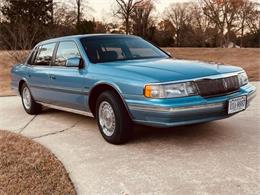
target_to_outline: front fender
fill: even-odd
[[[95,89],[99,86],[104,85],[108,86],[116,91],[119,96],[120,96],[121,100],[123,103],[131,119],[133,119],[133,118],[126,102],[123,95],[122,91],[119,86],[115,83],[113,82],[103,81],[99,81],[95,83],[90,90],[88,94],[88,104],[90,109],[90,101],[91,101],[90,99],[91,95]]]

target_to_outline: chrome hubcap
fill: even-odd
[[[29,89],[26,87],[23,89],[23,95],[22,99],[23,97],[23,102],[26,109],[30,109],[31,105],[31,97]]]
[[[103,133],[107,136],[112,136],[115,130],[115,115],[112,107],[108,102],[104,101],[100,104],[99,109],[99,113],[98,111],[99,117],[99,123],[102,129]]]

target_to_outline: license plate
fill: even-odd
[[[246,109],[247,100],[247,96],[241,96],[243,97],[233,98],[235,99],[230,99],[228,102],[228,114],[232,114],[242,111]]]

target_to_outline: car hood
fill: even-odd
[[[238,67],[208,63],[197,61],[186,60],[164,59],[151,59],[147,60],[138,60],[120,61],[108,63],[102,63],[103,65],[107,65],[111,72],[111,68],[119,70],[126,72],[126,74],[132,74],[145,77],[146,78],[150,78],[153,80],[151,81],[164,82],[182,80],[191,79],[208,76],[214,75],[235,72],[243,70]],[[114,71],[116,74],[116,70]]]

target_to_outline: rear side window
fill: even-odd
[[[38,47],[35,47],[31,53],[31,56],[30,54],[29,58],[27,62],[29,65],[33,65],[33,64],[35,57],[36,54],[38,50]]]
[[[58,47],[56,56],[55,61],[55,66],[65,66],[66,64],[67,59],[75,57],[80,57],[80,53],[77,46],[75,42],[71,41],[67,41],[65,42],[60,42]]]
[[[39,47],[35,58],[33,63],[34,65],[49,66],[51,64],[52,58],[56,43],[52,43],[50,44],[46,44]]]

